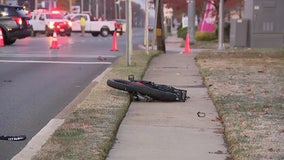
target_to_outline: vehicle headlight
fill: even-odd
[[[72,27],[72,23],[73,22],[69,21],[68,22],[69,27]]]
[[[51,29],[55,28],[54,27],[54,22],[49,22],[48,27]]]

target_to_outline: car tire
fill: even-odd
[[[45,33],[46,37],[48,37],[52,35],[47,31],[45,31]]]
[[[5,45],[11,45],[15,43],[16,41],[16,39],[7,39],[5,40],[4,41]]]
[[[12,39],[7,37],[5,30],[1,28],[2,29],[2,33],[4,44],[5,45],[13,45],[11,44],[15,43],[16,39]]]
[[[52,35],[51,31],[46,27],[45,31],[45,35],[48,37]]]
[[[102,37],[107,37],[108,36],[110,32],[108,28],[102,28],[100,34]]]
[[[93,37],[95,37],[99,36],[99,32],[93,32],[91,33]]]
[[[36,37],[36,32],[34,31],[32,31],[31,35],[32,37]]]
[[[31,35],[32,37],[36,37],[36,31],[33,30],[33,27],[31,30]]]

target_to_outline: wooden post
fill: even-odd
[[[165,41],[165,37],[164,32],[165,34],[164,26],[164,22],[163,24],[164,19],[163,12],[163,0],[159,0],[158,5],[157,21],[156,32],[157,46],[157,50],[166,53]]]

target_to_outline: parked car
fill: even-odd
[[[31,31],[32,33],[31,26],[29,23],[29,18],[26,14],[23,9],[23,7],[17,6],[13,6],[0,4],[0,27],[2,31],[4,42],[5,45],[10,45],[14,43],[18,39],[22,39],[31,36]]]
[[[103,37],[107,37],[108,35],[112,35],[114,32],[115,31],[121,34],[122,34],[122,25],[119,24],[114,21],[103,21],[95,20],[92,18],[87,14],[71,14],[69,17],[68,15],[65,17],[72,21],[72,30],[73,32],[77,32],[81,31],[80,21],[81,17],[85,18],[86,21],[85,32],[90,33],[95,37],[99,35],[100,35]]]

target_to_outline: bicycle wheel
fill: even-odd
[[[154,99],[154,100],[167,101],[178,101],[178,97],[173,93],[165,91],[160,90],[149,86],[147,85],[143,85],[142,83],[132,82],[131,82],[128,87],[131,90],[148,96]]]
[[[129,87],[129,85],[131,82],[127,80],[117,79],[108,79],[107,81],[107,85],[113,88],[125,91],[132,92],[132,91]]]

